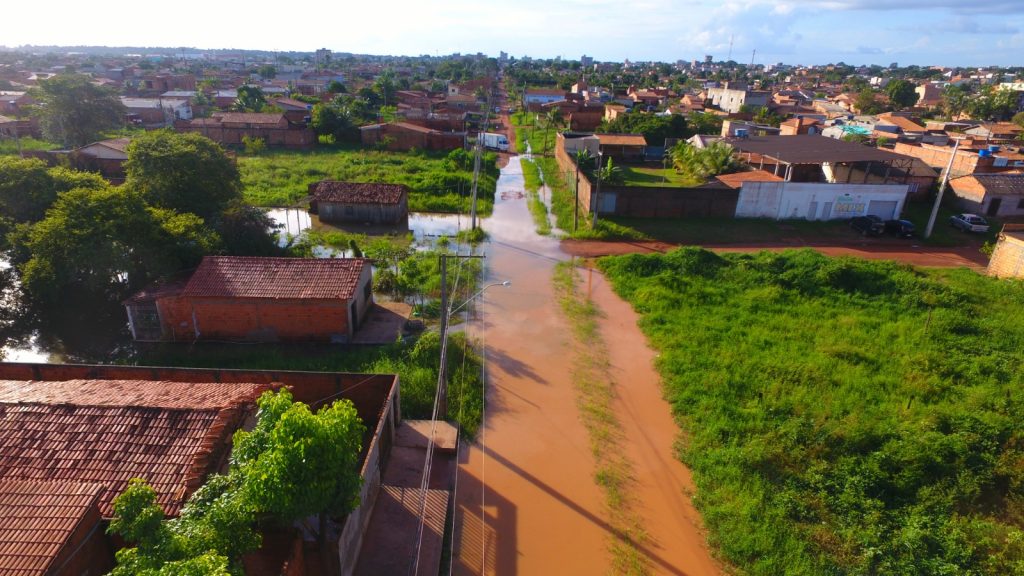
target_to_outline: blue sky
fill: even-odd
[[[710,53],[717,60],[726,58],[733,38],[732,59],[749,63],[755,48],[757,64],[778,62],[814,64],[843,61],[850,64],[935,64],[957,66],[1024,65],[1024,0],[720,0],[634,0],[522,0],[498,3],[481,0],[354,2],[239,3],[180,0],[173,2],[52,0],[12,3],[3,9],[5,22],[0,42],[10,47],[29,44],[180,46],[282,50],[312,50],[322,46],[341,52],[389,54],[509,53],[514,56],[579,58],[583,53],[601,60],[690,60]]]

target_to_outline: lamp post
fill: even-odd
[[[440,328],[441,348],[441,353],[438,380],[439,396],[438,417],[443,420],[447,418],[448,403],[447,398],[447,379],[446,375],[447,335],[450,318],[455,313],[482,294],[488,289],[495,286],[503,286],[507,287],[511,285],[511,281],[496,282],[486,285],[466,300],[451,310],[447,310],[447,292],[444,263],[446,259],[442,257],[441,298],[441,324]]]

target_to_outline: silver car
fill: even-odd
[[[978,215],[966,213],[955,215],[950,218],[950,225],[963,231],[968,232],[972,232],[983,233],[989,231],[989,224],[985,219]]]

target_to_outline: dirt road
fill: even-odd
[[[487,415],[479,440],[461,453],[455,518],[453,567],[456,574],[524,574],[605,575],[611,563],[607,545],[616,535],[608,520],[603,494],[594,482],[595,465],[588,436],[578,413],[570,370],[572,362],[571,335],[556,300],[551,278],[555,262],[566,258],[556,240],[536,235],[524,198],[509,193],[523,190],[520,162],[512,161],[503,170],[493,216],[483,225],[492,238],[487,248],[489,281],[512,280],[512,287],[487,290],[482,328],[473,335],[485,339],[488,371]],[[705,546],[697,516],[686,492],[692,489],[687,470],[673,458],[672,443],[678,431],[660,394],[660,381],[652,366],[653,353],[647,348],[630,309],[603,284],[595,282],[595,296],[608,315],[601,328],[611,351],[612,376],[622,388],[616,401],[638,482],[632,488],[649,538],[641,550],[654,574],[697,575],[721,573]]]
[[[940,267],[968,267],[974,269],[983,269],[987,264],[987,258],[974,247],[935,247],[916,245],[909,243],[903,245],[820,245],[816,244],[804,245],[779,244],[729,245],[705,245],[704,248],[720,252],[754,252],[764,250],[778,251],[804,247],[808,247],[830,256],[848,255],[871,260],[892,260],[917,266]],[[563,240],[561,247],[567,253],[578,257],[591,258],[600,256],[636,253],[666,252],[677,246],[662,242],[633,242],[627,241],[617,242],[574,240]]]
[[[576,413],[575,393],[568,369],[569,331],[558,309],[550,275],[560,254],[556,241],[536,236],[524,200],[512,195],[503,200],[501,192],[522,190],[521,168],[516,160],[503,169],[493,216],[484,224],[492,238],[487,259],[490,281],[511,280],[510,288],[493,288],[485,293],[483,329],[473,335],[486,340],[488,383],[486,422],[478,440],[461,453],[455,517],[453,572],[457,574],[603,574],[609,563],[605,542],[609,535],[601,494],[591,477],[594,466],[587,434]]]

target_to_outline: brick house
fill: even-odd
[[[320,259],[207,256],[187,280],[179,280],[143,290],[124,302],[133,336],[138,341],[186,341],[207,340],[230,341],[297,341],[348,342],[367,315],[372,301],[372,273],[369,261],[361,258]]]
[[[966,211],[993,217],[1007,217],[1024,216],[1024,173],[979,174],[950,179],[949,184],[961,207]]]
[[[388,150],[397,151],[406,151],[415,148],[423,150],[452,150],[464,147],[465,133],[461,132],[445,132],[406,122],[393,122],[384,124],[374,124],[360,127],[361,141],[364,146],[373,146],[379,143],[385,144]]]
[[[117,138],[92,143],[77,149],[71,153],[71,162],[76,169],[100,173],[106,179],[114,183],[123,183],[125,176],[124,163],[127,159],[127,148],[131,141],[131,138]]]
[[[204,118],[175,122],[175,129],[179,132],[197,132],[225,146],[241,146],[245,137],[262,139],[267,146],[277,146],[287,148],[305,148],[312,147],[316,140],[316,136],[312,129],[303,122],[292,122],[282,113],[216,112],[209,118]]]
[[[408,218],[408,187],[399,184],[343,182],[339,181],[321,181],[309,185],[310,211],[319,215],[321,222],[352,222],[376,224],[395,224],[406,222]]]

